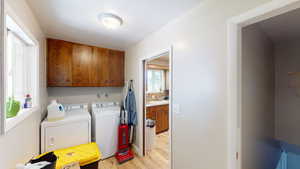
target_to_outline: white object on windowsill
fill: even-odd
[[[17,116],[10,118],[6,119],[5,122],[5,132],[9,132],[8,131],[16,126],[28,117],[33,113],[39,111],[40,109],[37,105],[36,107],[25,109],[21,109]]]

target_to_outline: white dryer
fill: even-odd
[[[102,102],[100,103],[93,103],[92,106],[92,123],[93,127],[92,131],[93,135],[93,140],[97,143],[102,154],[103,159],[110,158],[108,157],[114,156],[117,151],[118,139],[118,128],[120,121],[120,107],[119,103],[115,102]]]
[[[64,105],[65,110],[67,115],[62,120],[54,121],[48,121],[46,118],[41,124],[41,153],[52,151],[57,149],[66,148],[82,144],[91,143],[91,118],[90,114],[88,110],[88,104],[72,104],[68,105]]]

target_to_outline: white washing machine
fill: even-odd
[[[93,135],[93,140],[97,143],[102,154],[103,159],[110,158],[108,157],[114,156],[117,151],[118,139],[118,128],[120,121],[120,108],[119,103],[115,102],[103,102],[101,103],[93,103],[92,106],[92,123],[93,127],[92,131]]]
[[[48,122],[46,118],[41,124],[41,153],[52,151],[57,149],[66,148],[82,144],[91,143],[91,118],[90,114],[88,110],[88,104],[71,104],[69,105],[64,105],[66,113],[64,119],[56,121],[49,121]]]

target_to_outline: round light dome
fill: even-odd
[[[109,29],[115,29],[119,27],[123,24],[123,22],[122,18],[119,17],[119,16],[109,13],[103,13],[105,14],[100,14],[99,16],[99,20],[101,21],[103,25]]]

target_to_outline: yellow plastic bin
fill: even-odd
[[[62,169],[62,167],[66,166],[66,165],[74,163],[79,162],[80,168],[81,169],[98,169],[98,164],[101,158],[101,153],[98,148],[98,145],[95,143],[88,143],[90,144],[85,144],[68,148],[64,149],[55,150],[54,153],[58,158],[57,162],[56,163],[56,169]]]

